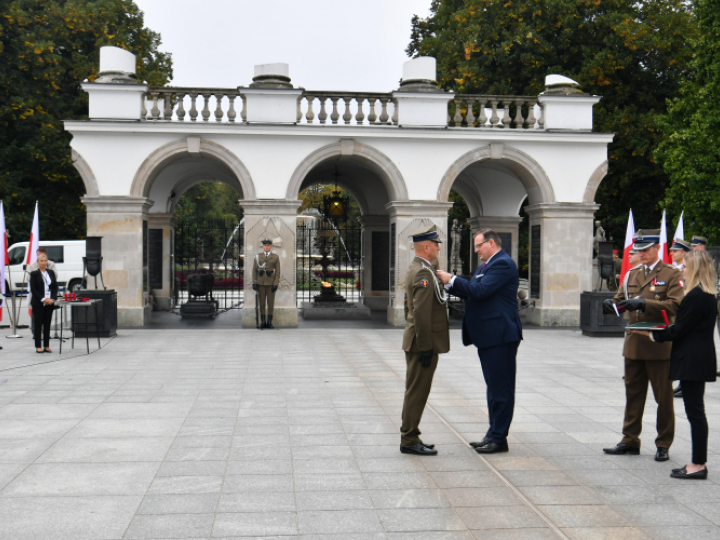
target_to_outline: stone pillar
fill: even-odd
[[[512,257],[516,264],[518,264],[518,254],[519,228],[522,218],[518,216],[480,216],[476,217],[472,217],[468,220],[471,228],[471,238],[480,231],[486,229],[491,229],[498,233],[506,233],[510,235],[511,241],[511,246],[502,245],[504,250]],[[471,261],[474,254],[474,248],[471,240]]]
[[[529,308],[527,314],[528,323],[543,326],[578,326],[580,321],[580,296],[582,292],[592,290],[592,246],[594,213],[600,205],[579,203],[542,203],[529,206],[525,209],[529,216],[530,236],[530,252],[529,287],[530,297],[536,301],[535,308]]]
[[[363,303],[372,310],[383,311],[387,309],[389,301],[390,289],[389,282],[390,278],[389,271],[389,255],[389,247],[390,221],[388,215],[364,215],[359,218],[362,228],[362,246],[363,268],[361,280]],[[383,272],[383,276],[374,276],[377,290],[373,290],[373,265],[375,270]],[[375,242],[372,240],[375,235]]]
[[[256,295],[252,288],[252,269],[255,255],[262,251],[261,240],[270,237],[274,243],[272,251],[280,256],[281,264],[281,278],[275,298],[273,325],[277,327],[296,327],[298,323],[298,313],[296,295],[296,233],[297,211],[302,201],[274,200],[258,200],[248,201],[240,200],[244,213],[244,301],[242,323],[244,327],[254,328],[256,323],[255,316]]]
[[[429,201],[398,201],[385,204],[390,216],[391,246],[391,261],[390,302],[387,309],[388,317],[388,323],[395,326],[405,326],[404,316],[405,276],[408,268],[414,257],[414,248],[410,235],[420,228],[435,224],[443,242],[439,258],[440,268],[446,269],[447,257],[445,251],[448,246],[448,210],[452,207],[452,203],[448,203]]]
[[[151,291],[153,302],[152,306],[154,310],[168,311],[172,309],[175,269],[174,254],[172,250],[172,237],[177,219],[175,214],[167,213],[150,213],[147,216],[149,230],[162,230],[162,286],[160,289],[152,288]],[[151,252],[150,257],[154,256]]]
[[[106,196],[90,197],[86,196],[82,200],[87,209],[87,236],[102,236],[102,254],[103,258],[102,271],[105,287],[117,290],[118,314],[118,326],[142,326],[149,320],[150,312],[147,267],[147,259],[143,251],[145,245],[143,231],[149,208],[155,203],[147,198],[136,198],[121,196]]]

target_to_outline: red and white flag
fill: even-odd
[[[660,249],[659,254],[662,261],[667,264],[672,264],[672,259],[668,251],[667,238],[666,213],[664,210],[663,212],[660,233]]]
[[[683,219],[684,211],[683,211],[678,222],[673,240],[677,238],[680,239],[684,240],[684,230]]]
[[[620,283],[624,283],[625,277],[627,273],[632,267],[630,261],[630,251],[633,245],[635,232],[634,221],[632,212],[630,209],[623,254],[623,258],[620,277]]]
[[[39,225],[38,204],[36,201],[35,211],[31,231],[26,262],[27,266],[37,261],[37,250],[39,246]],[[28,293],[27,297],[28,311],[29,315],[32,316],[32,310],[29,301],[30,297],[29,292],[30,286],[28,282]]]
[[[5,306],[5,269],[9,262],[7,248],[7,237],[5,223],[3,203],[0,200],[0,321],[2,321],[3,309]]]

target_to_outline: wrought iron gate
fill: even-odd
[[[471,276],[473,266],[477,264],[477,257],[471,249],[472,238],[470,232],[470,227],[466,224],[459,225],[457,220],[454,220],[450,230],[448,246],[448,272],[469,279]],[[449,299],[449,308],[452,314],[459,315],[463,315],[465,308],[465,301],[450,294]]]
[[[196,273],[201,274],[213,273],[214,277],[213,298],[218,301],[220,311],[242,308],[243,299],[244,229],[242,219],[236,220],[208,219],[210,220],[184,220],[177,223],[174,232],[174,309],[178,309],[181,304],[187,302],[189,298],[187,284],[188,276]]]
[[[348,302],[359,302],[361,298],[362,260],[362,228],[337,227],[328,221],[319,220],[313,223],[297,225],[297,260],[296,264],[297,280],[296,298],[299,308],[301,303],[311,301],[315,295],[320,294],[321,282],[325,281],[334,285],[336,292],[346,298]]]

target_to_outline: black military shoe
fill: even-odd
[[[401,453],[418,455],[425,456],[433,456],[438,454],[438,451],[432,448],[428,448],[427,446],[422,443],[419,443],[414,445],[400,445],[400,449]]]
[[[274,327],[272,323],[273,316],[269,314],[268,318],[266,328],[273,329],[274,329]]]
[[[674,397],[678,398],[682,398],[682,387],[679,383],[678,385],[674,390],[673,389]]]
[[[655,457],[655,461],[665,461],[669,460],[669,454],[668,449],[664,448],[657,448],[657,451]]]
[[[262,329],[266,328],[266,318],[263,314],[261,317],[261,322],[260,329]]]
[[[435,447],[435,445],[434,444],[430,444],[420,443],[424,446],[429,449],[434,449]]]
[[[507,443],[500,445],[490,441],[487,445],[480,447],[475,448],[475,451],[480,454],[487,454],[504,452],[508,452],[509,448]]]
[[[485,446],[491,442],[490,438],[486,436],[481,441],[477,442],[470,442],[469,445],[474,448],[477,448]]]
[[[622,455],[626,454],[631,455],[640,455],[640,449],[638,448],[631,447],[623,443],[619,443],[613,448],[604,448],[603,451],[604,453],[614,455]]]

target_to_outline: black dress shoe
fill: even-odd
[[[655,461],[665,461],[669,460],[669,454],[668,449],[664,448],[657,448],[657,451],[655,457]]]
[[[427,447],[423,443],[419,443],[414,445],[400,445],[400,449],[401,453],[418,455],[427,456],[433,456],[438,454],[438,451]]]
[[[678,386],[674,391],[673,393],[674,397],[678,398],[682,398],[683,397],[682,388],[681,386]]]
[[[487,454],[504,452],[508,452],[509,448],[507,442],[501,445],[491,442],[484,446],[475,448],[475,451],[480,454]]]
[[[708,471],[707,466],[705,469],[698,471],[694,473],[687,473],[685,466],[681,469],[674,469],[670,476],[674,478],[693,479],[707,479]]]
[[[469,445],[474,448],[477,448],[485,446],[491,442],[490,438],[486,436],[481,441],[477,442],[470,442]]]
[[[604,453],[614,455],[621,455],[625,454],[634,455],[639,455],[640,451],[638,448],[631,447],[623,443],[619,443],[613,448],[604,448],[603,451]]]
[[[421,443],[423,446],[429,449],[434,449],[435,447],[435,445],[433,444],[429,444]]]

